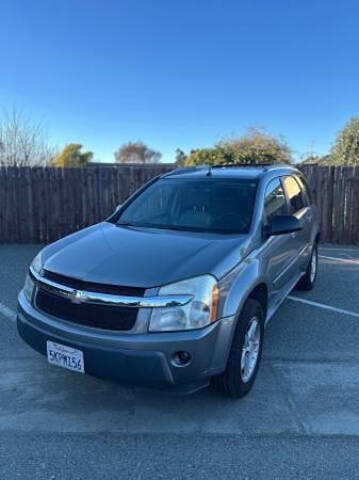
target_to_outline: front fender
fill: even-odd
[[[240,313],[246,301],[256,286],[264,281],[261,279],[259,261],[255,258],[248,257],[239,264],[219,281],[219,315],[222,326],[221,333],[217,339],[217,344],[214,353],[212,367],[213,375],[222,372],[226,367],[231,346]]]
[[[258,258],[248,257],[219,281],[219,312],[221,317],[238,316],[245,302],[255,287],[264,281],[261,277],[261,272]]]

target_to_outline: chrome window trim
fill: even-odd
[[[112,306],[140,308],[162,308],[180,306],[186,305],[192,300],[193,296],[188,294],[180,295],[174,295],[152,296],[145,297],[129,296],[92,292],[84,290],[78,290],[65,286],[41,276],[30,267],[30,272],[38,286],[50,292],[71,300],[74,303],[88,303]]]

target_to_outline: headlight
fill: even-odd
[[[23,290],[26,297],[29,302],[33,301],[32,300],[32,297],[35,286],[35,285],[31,277],[28,273],[25,279],[24,289]],[[40,275],[42,270],[43,265],[42,260],[42,255],[40,251],[33,260],[30,266],[30,270]]]
[[[34,283],[31,278],[29,274],[28,273],[25,280],[24,289],[23,289],[26,299],[30,302],[32,301],[32,297],[34,289]]]
[[[151,332],[186,330],[198,329],[210,324],[216,320],[218,297],[218,290],[217,283],[214,277],[210,275],[201,276],[164,286],[159,291],[158,295],[169,295],[188,294],[193,296],[192,300],[187,304],[183,306],[160,308],[153,308],[149,328]]]
[[[30,267],[33,271],[39,274],[41,274],[42,266],[43,266],[42,259],[42,255],[40,251],[33,260]]]

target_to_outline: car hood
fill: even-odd
[[[160,229],[154,229],[117,226],[111,223],[103,222],[66,237],[45,248],[43,252],[44,268],[56,273],[90,282],[118,285],[151,288],[198,275],[210,273],[220,278],[237,264],[246,255],[248,240],[247,235],[226,235],[175,231]]]

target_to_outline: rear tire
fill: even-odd
[[[237,324],[230,351],[226,369],[222,374],[212,377],[212,386],[214,390],[218,392],[234,398],[239,398],[245,396],[251,389],[254,383],[258,370],[261,358],[262,352],[264,329],[264,312],[261,303],[254,299],[249,298],[245,304],[239,317]]]
[[[317,277],[318,263],[318,247],[316,242],[313,247],[312,252],[308,266],[305,274],[300,280],[297,285],[297,289],[308,291],[313,289]]]

